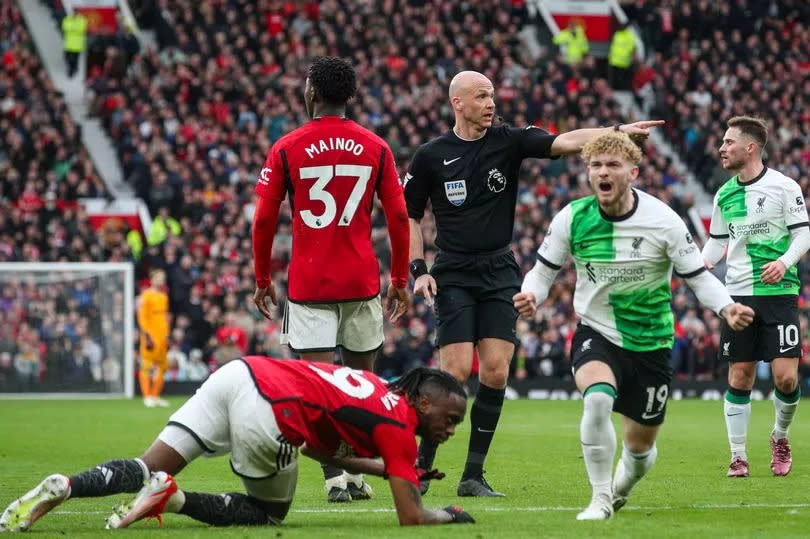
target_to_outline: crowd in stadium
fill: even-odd
[[[154,267],[167,270],[173,323],[168,380],[200,380],[212,369],[246,352],[286,358],[291,352],[279,343],[281,308],[272,322],[264,320],[252,304],[254,282],[250,235],[255,179],[274,140],[308,120],[301,99],[304,69],[312,56],[328,54],[352,58],[360,79],[360,94],[350,116],[388,140],[402,175],[416,147],[452,127],[446,92],[450,77],[461,68],[480,70],[495,83],[498,115],[517,126],[532,124],[552,132],[626,122],[599,64],[589,55],[578,65],[568,65],[554,45],[531,54],[521,30],[530,21],[525,9],[497,0],[469,4],[446,2],[285,2],[278,0],[193,3],[174,0],[159,3],[129,0],[135,12],[155,27],[160,48],[133,55],[126,70],[95,70],[86,80],[91,113],[99,116],[116,147],[124,175],[168,232],[134,251],[125,240],[126,229],[113,224],[94,233],[75,198],[105,195],[104,185],[93,168],[64,103],[46,76],[14,2],[0,1],[0,133],[0,261],[81,261],[134,260],[139,281]],[[744,112],[773,111],[769,163],[810,189],[810,64],[807,8],[800,2],[782,2],[779,14],[741,0],[745,7],[730,34],[723,31],[729,7],[705,1],[644,3],[628,11],[643,34],[651,61],[637,69],[637,89],[652,90],[651,117],[665,118],[671,142],[711,194],[722,178],[716,157],[724,125],[719,119]],[[590,194],[580,158],[526,162],[522,168],[513,249],[523,270],[528,272],[552,216],[570,200]],[[519,320],[514,377],[570,376],[567,351],[576,321],[571,302],[575,272],[570,262],[533,321]],[[724,377],[717,357],[719,318],[699,306],[681,280],[673,278],[673,309],[676,318],[675,373],[690,380]],[[376,368],[385,376],[396,376],[416,365],[436,362],[432,339],[436,322],[432,310],[419,299],[397,327],[388,327]],[[684,215],[695,199],[674,165],[648,142],[638,185]],[[48,353],[61,342],[41,325],[38,337],[4,335],[0,359],[26,353],[28,340],[36,338],[43,360],[40,372],[45,377]],[[289,210],[286,204],[273,251],[274,282],[283,289],[291,245]],[[384,288],[387,284],[388,243],[381,209],[376,207],[373,222]],[[429,264],[434,253],[432,219],[422,220]],[[810,283],[799,297],[803,309],[810,294]],[[807,335],[807,313],[802,314],[802,335]],[[40,320],[31,309],[26,323]]]
[[[125,349],[124,322],[123,274],[107,274],[101,278],[91,273],[76,272],[72,274],[65,273],[58,282],[50,282],[47,273],[6,273],[0,283],[0,390],[13,389],[31,391],[42,381],[53,390],[76,391],[87,390],[121,392],[123,387],[122,357]]]
[[[650,115],[667,120],[666,132],[677,149],[708,191],[713,193],[728,177],[719,164],[717,149],[721,143],[716,120],[755,111],[768,111],[772,134],[769,146],[769,162],[776,163],[783,173],[797,180],[805,191],[810,187],[810,154],[808,98],[810,94],[810,26],[810,6],[805,2],[792,0],[779,2],[726,2],[714,4],[706,1],[677,2],[647,2],[630,12],[639,23],[651,56],[649,63],[639,70],[640,82],[647,81],[652,89]]]
[[[54,86],[33,44],[16,2],[4,1],[0,3],[0,112],[0,174],[4,180],[0,184],[0,199],[11,202],[27,211],[34,211],[42,206],[46,193],[52,191],[60,201],[72,201],[78,198],[104,196],[106,192],[104,183],[96,172],[82,143],[79,127],[71,116],[64,98]]]

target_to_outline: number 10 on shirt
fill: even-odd
[[[338,226],[348,226],[351,222],[364,194],[372,172],[372,167],[359,165],[338,164],[336,165],[305,167],[299,168],[299,176],[301,180],[310,179],[316,180],[309,190],[310,200],[322,202],[325,207],[323,213],[317,215],[308,209],[300,212],[301,219],[308,226],[316,229],[325,228],[331,224],[337,213],[337,206],[334,196],[324,189],[336,177],[354,179],[355,183],[339,219]]]

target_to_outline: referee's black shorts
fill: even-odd
[[[438,346],[462,342],[475,342],[484,338],[496,338],[517,343],[515,325],[518,314],[514,307],[512,297],[521,290],[522,275],[511,249],[508,247],[494,252],[475,255],[439,252],[431,269],[431,273],[437,284],[436,303]]]

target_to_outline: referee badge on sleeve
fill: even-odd
[[[460,206],[466,200],[467,192],[465,179],[458,179],[445,182],[444,183],[445,190],[448,201],[455,206]]]

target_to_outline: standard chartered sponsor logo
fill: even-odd
[[[733,223],[729,223],[729,232],[732,239],[739,237],[770,233],[769,222],[760,222],[758,223],[747,224]]]
[[[625,267],[603,266],[595,266],[589,262],[585,266],[588,279],[592,282],[600,282],[612,284],[615,283],[625,283],[640,282],[646,279],[644,267]]]
[[[592,282],[594,283],[598,280],[596,278],[596,274],[593,266],[591,262],[587,262],[585,266],[586,271],[588,279]]]

